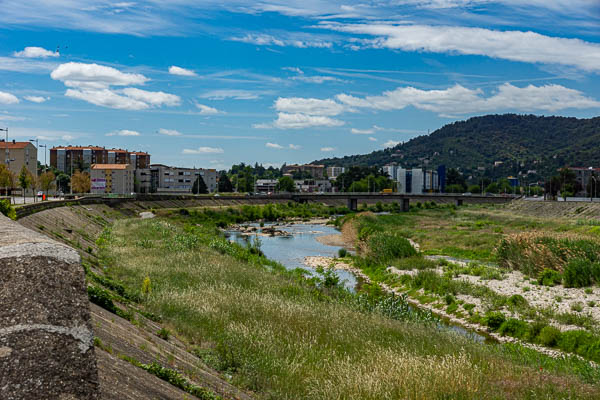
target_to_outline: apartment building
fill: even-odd
[[[297,172],[307,172],[315,179],[324,179],[325,166],[323,165],[306,164],[302,165],[294,164],[289,164],[291,165],[286,165],[282,167],[282,174],[287,175],[293,176]]]
[[[185,168],[173,167],[161,164],[153,164],[146,168],[136,170],[136,179],[139,187],[135,189],[142,193],[191,193],[196,178],[201,177],[211,193],[217,191],[217,171],[214,169],[190,168]]]
[[[131,164],[133,169],[148,168],[150,164],[150,154],[143,152],[131,152],[127,150],[119,149],[108,149],[104,147],[94,146],[60,146],[50,149],[50,165],[65,173],[70,173],[82,165],[88,170],[92,164]]]
[[[30,142],[16,142],[15,140],[7,142],[3,140],[0,140],[0,163],[7,165],[9,169],[17,176],[19,175],[23,166],[25,166],[33,176],[37,176],[37,148]]]
[[[257,179],[255,183],[254,190],[254,192],[259,193],[274,193],[277,185],[278,183],[278,179]]]
[[[131,194],[134,190],[134,181],[135,171],[132,164],[92,164],[90,169],[91,187],[91,193],[96,194]]]
[[[327,176],[330,180],[334,180],[335,179],[340,175],[345,172],[345,167],[331,166],[326,168],[326,172]]]

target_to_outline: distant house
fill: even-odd
[[[32,176],[37,176],[37,148],[30,142],[16,142],[15,140],[7,142],[0,140],[0,164],[4,164],[8,166],[9,170],[13,172],[17,176],[19,175],[23,166],[25,166]]]
[[[134,180],[135,172],[131,164],[92,164],[90,169],[91,189],[91,193],[96,194],[106,194],[110,193],[117,194],[129,194],[134,192]]]

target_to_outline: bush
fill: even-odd
[[[117,308],[114,304],[112,300],[111,296],[109,292],[101,288],[94,286],[88,286],[87,291],[89,300],[93,303],[113,313],[117,314]]]
[[[592,344],[593,337],[592,334],[582,330],[570,330],[562,333],[558,342],[559,348],[565,351],[582,355],[584,355],[587,346]]]
[[[163,327],[157,332],[157,336],[165,340],[168,340],[170,336],[170,331],[167,329]]]
[[[538,335],[536,339],[539,343],[545,346],[552,347],[556,346],[558,342],[561,337],[561,331],[555,327],[551,326],[545,326]]]
[[[490,329],[494,331],[500,328],[500,327],[506,320],[505,316],[500,312],[488,312],[485,316],[484,322]]]
[[[507,304],[514,307],[520,307],[525,306],[527,305],[527,301],[523,296],[516,294],[511,296],[507,299]]]
[[[0,200],[0,213],[4,214],[6,216],[11,219],[16,220],[16,213],[12,205],[11,205],[9,200]]]
[[[403,258],[413,256],[417,254],[416,251],[407,239],[398,235],[381,232],[376,232],[369,237],[368,242],[369,249],[371,256],[380,262],[384,262],[399,258]]]
[[[551,269],[545,268],[539,276],[538,279],[541,285],[548,286],[553,286],[557,284],[560,284],[562,280],[562,275],[557,271]]]
[[[338,251],[338,256],[341,258],[346,257],[348,253],[346,249],[344,248],[340,248]]]
[[[525,322],[514,318],[510,318],[502,323],[498,329],[498,331],[501,335],[506,336],[506,335],[517,338],[524,338],[528,335],[529,329],[529,325]]]
[[[591,285],[592,275],[592,264],[587,260],[579,258],[580,259],[574,259],[569,262],[566,267],[563,275],[564,285],[566,287],[583,287]]]

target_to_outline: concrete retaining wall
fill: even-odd
[[[74,250],[26,228],[0,214],[0,399],[98,399],[98,378],[84,274],[78,253]]]

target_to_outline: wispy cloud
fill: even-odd
[[[600,72],[600,44],[588,42],[579,39],[552,37],[529,31],[503,31],[480,28],[453,26],[407,25],[396,25],[372,23],[356,24],[349,24],[325,22],[319,26],[337,31],[355,34],[372,35],[375,39],[363,41],[363,47],[399,49],[405,51],[412,51],[455,54],[478,55],[520,62],[557,64],[573,66],[589,71]]]
[[[375,133],[375,129],[374,128],[366,129],[362,129],[352,128],[351,131],[352,134],[363,135],[369,135]]]
[[[267,148],[278,149],[283,149],[284,147],[276,143],[267,142],[265,145]]]
[[[200,147],[196,149],[183,149],[182,154],[189,155],[214,154],[221,154],[225,151],[221,148],[207,147]]]
[[[242,36],[230,37],[229,40],[247,43],[262,46],[278,46],[283,47],[288,46],[302,48],[308,48],[312,47],[321,48],[328,48],[332,47],[332,42],[327,41],[303,38],[299,37],[295,38],[286,38],[276,37],[270,34],[258,33],[249,33]]]
[[[387,148],[393,147],[401,143],[398,141],[390,140],[386,142],[382,145],[382,147]]]
[[[201,104],[196,103],[196,106],[199,110],[199,114],[204,115],[214,115],[222,113],[222,112],[215,108]]]
[[[180,136],[182,135],[179,131],[172,129],[159,128],[158,133],[163,135],[170,136]]]
[[[323,147],[319,150],[322,152],[331,152],[337,150],[333,147]]]
[[[205,98],[211,100],[224,100],[229,98],[237,100],[247,100],[256,99],[260,97],[261,93],[259,92],[245,90],[233,89],[221,89],[209,91],[204,93],[199,96],[201,98]]]
[[[124,130],[120,130],[107,133],[106,136],[138,136],[142,135],[140,133],[136,131],[123,129]]]
[[[302,147],[299,145],[293,144],[289,144],[289,148],[293,150],[300,150]]]
[[[23,98],[31,102],[38,103],[42,103],[50,99],[49,97],[39,96],[24,96]]]

